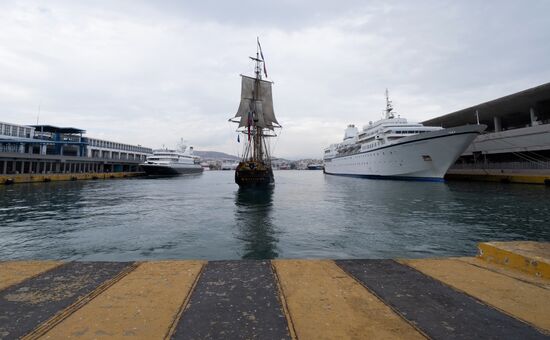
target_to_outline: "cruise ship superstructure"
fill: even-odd
[[[203,168],[200,164],[200,158],[193,155],[193,147],[189,147],[182,144],[179,148],[179,150],[165,149],[161,149],[153,150],[153,155],[147,157],[147,161],[140,165],[148,175],[172,176],[175,175],[199,173],[203,171]]]
[[[375,178],[413,179],[419,180],[442,181],[445,174],[448,169],[480,133],[485,129],[487,125],[468,125],[446,129],[439,127],[424,126],[419,123],[409,123],[406,118],[395,117],[391,103],[386,90],[386,103],[385,118],[375,122],[370,122],[360,131],[353,125],[349,125],[345,132],[344,139],[341,143],[333,144],[324,150],[324,170],[326,174],[357,176]]]

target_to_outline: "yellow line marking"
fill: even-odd
[[[25,280],[32,278],[49,270],[53,269],[62,264],[60,261],[10,261],[8,262],[0,262],[0,291]]]
[[[4,175],[0,175],[0,184],[5,184],[9,180],[13,181],[13,183],[31,183],[51,181],[61,181],[80,180],[103,179],[109,179],[144,176],[144,173],[140,172],[115,172],[111,173],[78,173],[56,174],[22,174]]]
[[[192,294],[195,289],[198,282],[205,268],[206,262],[202,262],[200,265],[200,269],[195,278],[185,297],[171,323],[171,324],[164,337],[164,339],[171,339],[176,330],[179,321],[182,315],[187,308],[189,302]]]
[[[542,330],[550,331],[550,303],[550,291],[510,277],[478,267],[457,259],[442,259],[438,260],[430,259],[420,260],[400,260],[401,263],[408,265],[456,289],[474,297],[500,310],[505,313],[530,324]]]
[[[545,243],[541,242],[519,241],[517,242],[491,242],[481,243],[478,245],[479,251],[478,257],[483,259],[489,262],[494,263],[511,268],[546,279],[550,279],[550,242]]]
[[[454,258],[460,261],[468,263],[474,266],[489,270],[512,278],[535,285],[542,288],[550,290],[550,280],[542,278],[516,270],[511,269],[494,263],[491,263],[479,258],[469,257],[462,257],[458,258]]]
[[[182,304],[185,300],[203,264],[203,261],[161,261],[141,263],[139,267],[106,290],[68,317],[45,334],[44,339],[76,338],[89,339],[101,337],[120,338],[130,337],[144,339],[161,338],[170,327]]]
[[[114,277],[106,281],[91,292],[81,297],[71,305],[44,322],[28,334],[22,337],[21,340],[33,340],[41,337],[61,322],[77,311],[113,285],[136,268],[140,264],[134,263],[124,269]]]
[[[512,183],[535,184],[545,184],[545,180],[550,180],[550,176],[540,175],[528,175],[506,174],[501,175],[495,174],[467,174],[451,173],[447,173],[445,176],[446,179],[466,180],[475,181],[500,182],[504,180]]]
[[[349,276],[332,261],[326,260],[274,260],[273,264],[276,270],[284,297],[295,329],[297,338],[302,339],[375,339],[424,339],[423,335],[416,330],[375,296]]]
[[[281,284],[279,276],[273,260],[271,262],[271,266],[274,274],[277,287],[277,291],[287,322],[291,338],[295,340],[298,339],[296,333],[295,327],[290,314],[288,304],[284,295]]]

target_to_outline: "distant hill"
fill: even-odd
[[[238,160],[240,159],[236,156],[232,155],[221,152],[211,151],[200,151],[194,150],[193,153],[198,156],[199,156],[203,159],[220,160]]]

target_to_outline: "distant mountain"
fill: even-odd
[[[211,151],[200,151],[194,150],[193,153],[198,156],[199,156],[203,159],[218,160],[238,160],[240,159],[236,156],[232,155],[221,152]]]

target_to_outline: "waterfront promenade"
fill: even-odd
[[[203,261],[98,262],[22,261],[0,262],[0,339],[117,338],[248,339],[405,339],[428,338],[439,339],[462,338],[537,339],[550,338],[550,243],[521,242],[480,243],[478,257],[404,260],[271,260]]]

